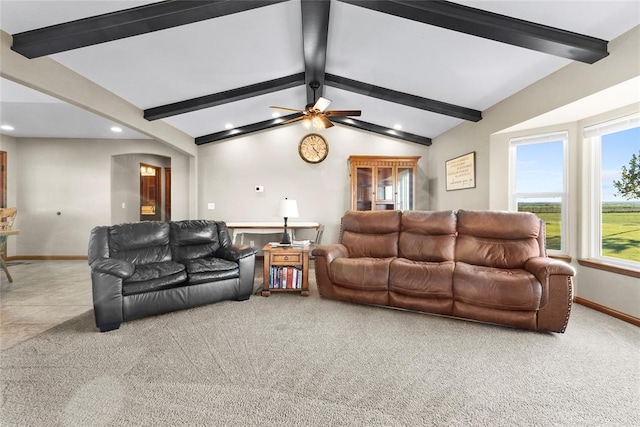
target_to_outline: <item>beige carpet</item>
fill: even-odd
[[[279,426],[501,426],[640,426],[640,328],[575,305],[566,334],[542,334],[428,315],[322,300],[314,286],[308,299],[294,294],[275,294],[268,298],[253,296],[246,302],[226,302],[126,323],[117,332],[97,333],[91,311],[1,353],[1,395],[0,422],[2,426],[113,426],[136,425]]]

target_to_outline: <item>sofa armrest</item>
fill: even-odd
[[[324,257],[328,266],[334,259],[344,257],[349,257],[349,253],[347,248],[342,244],[333,244],[329,245],[317,246],[312,250],[312,255],[315,257]]]
[[[542,285],[542,294],[540,306],[543,307],[548,303],[549,295],[549,290],[550,276],[558,275],[563,276],[575,276],[576,272],[574,268],[565,262],[546,257],[535,257],[528,260],[525,265],[525,269],[536,277],[536,278]]]
[[[133,264],[127,261],[113,258],[98,258],[90,264],[91,269],[96,272],[113,275],[123,279],[130,277],[134,274],[135,267]]]
[[[220,258],[230,261],[239,262],[240,259],[255,255],[258,251],[256,249],[250,246],[244,245],[233,245],[229,246],[225,246],[221,247],[215,252],[214,256]]]

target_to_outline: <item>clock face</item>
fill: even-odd
[[[299,153],[302,159],[310,163],[318,163],[324,160],[328,153],[328,145],[325,139],[320,134],[309,134],[302,139],[299,145]]]

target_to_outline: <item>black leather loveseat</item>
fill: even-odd
[[[91,270],[94,312],[97,327],[103,332],[119,328],[120,322],[224,300],[247,300],[253,291],[256,251],[253,247],[233,245],[225,222],[205,220],[187,220],[173,222],[142,222],[96,227],[91,231],[88,253],[88,260]]]

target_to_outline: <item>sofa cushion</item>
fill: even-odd
[[[500,269],[489,267],[472,265],[461,262],[456,262],[453,277],[453,287],[454,299],[468,304],[504,310],[527,311],[534,311],[539,309],[542,292],[542,287],[533,274],[521,269]]]
[[[454,255],[456,236],[456,215],[454,211],[407,211],[402,214],[398,248],[398,257],[419,261],[430,261],[437,262],[454,260]]]
[[[334,283],[340,286],[362,290],[388,290],[389,270],[390,264],[394,258],[379,258],[363,257],[361,258],[336,258],[330,265],[330,274]]]
[[[181,264],[171,261],[167,261],[159,263],[153,263],[142,265],[137,265],[133,275],[127,279],[123,281],[123,294],[128,295],[170,288],[180,285],[186,284],[187,276],[185,266]]]
[[[218,258],[210,257],[202,258],[184,261],[187,271],[189,284],[196,284],[239,277],[239,267],[237,263]]]
[[[542,255],[538,238],[542,230],[542,224],[539,218],[533,214],[526,212],[472,211],[459,210],[458,215],[458,236],[455,249],[455,260],[471,264],[510,269],[523,268],[528,259]]]
[[[124,260],[137,265],[155,263],[171,260],[171,252],[169,244],[169,224],[164,222],[152,221],[145,221],[143,222],[121,224],[112,226],[109,231],[109,245],[110,257]]]
[[[431,298],[447,298],[451,299],[453,296],[453,273],[455,264],[453,261],[437,262],[421,262],[399,258],[392,261],[390,267],[389,286],[389,290],[395,292],[409,296]]]
[[[340,242],[349,250],[349,257],[353,258],[368,257],[375,257],[380,258],[397,256],[398,252],[398,241],[401,213],[400,211],[348,211],[343,217],[341,223],[341,235]]]

